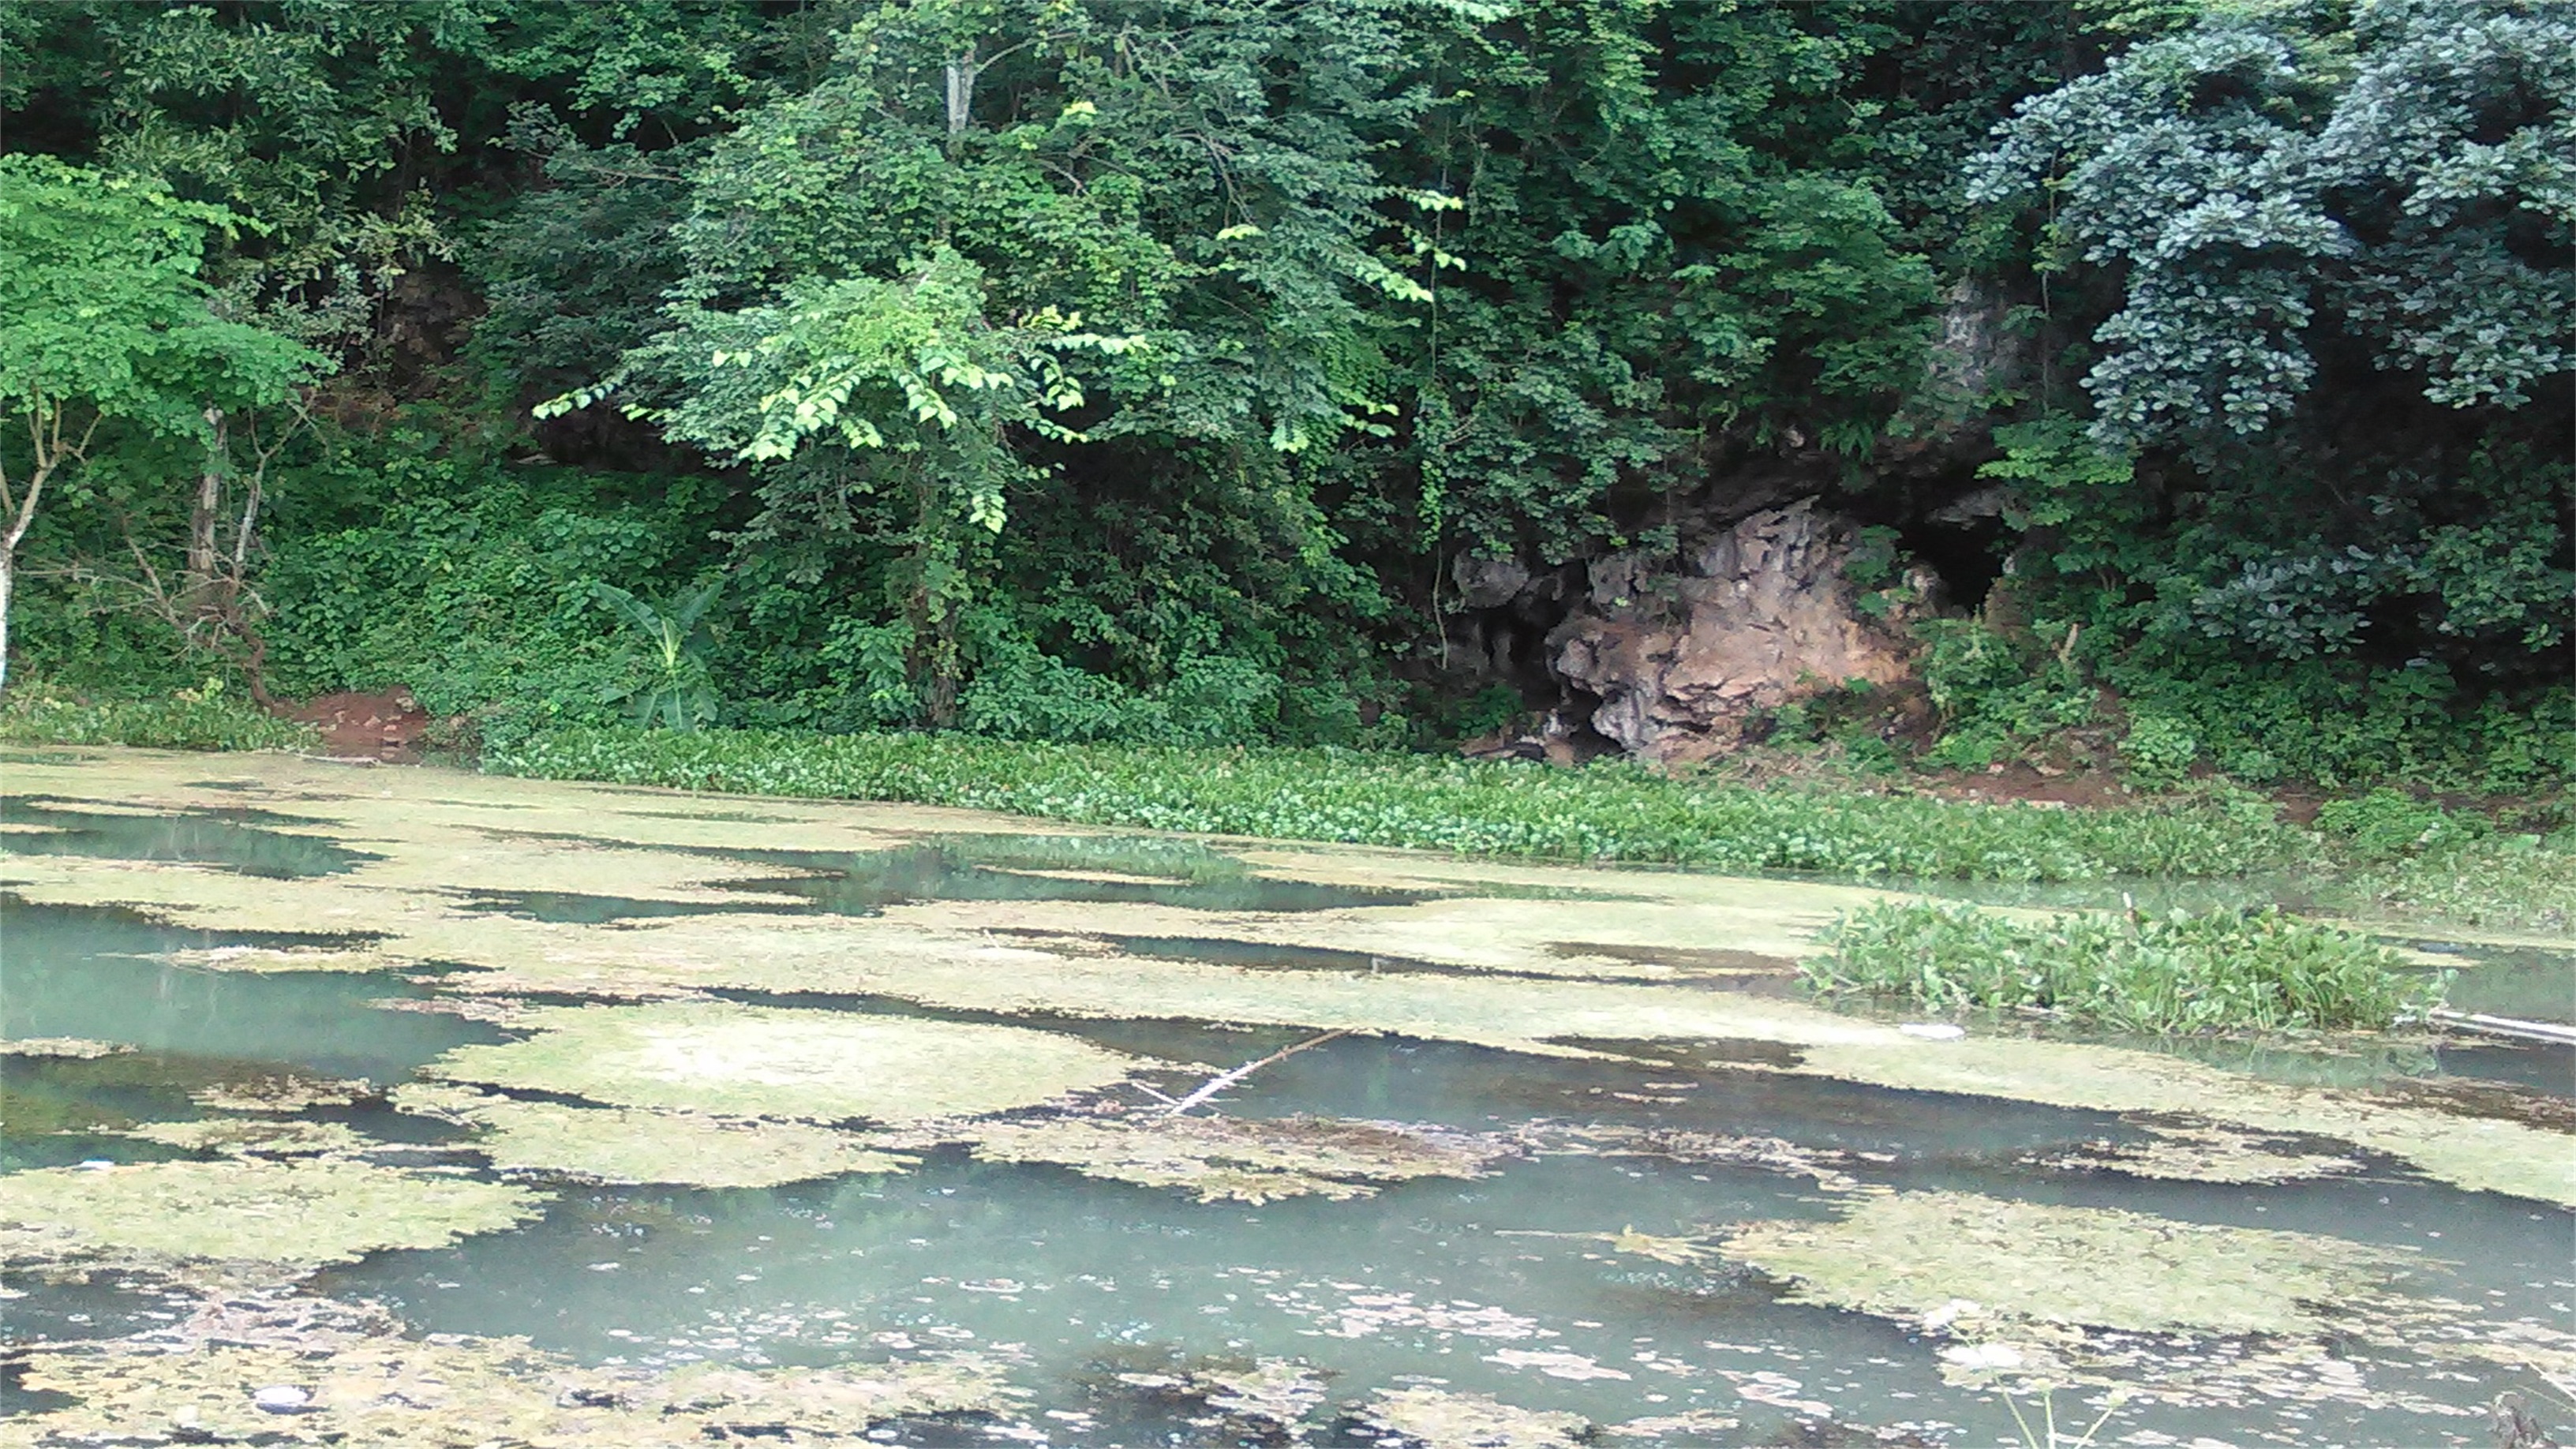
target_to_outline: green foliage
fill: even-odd
[[[2576,133],[2576,21],[2559,7],[2504,0],[2415,0],[2357,6],[2340,34],[2332,10],[2290,6],[2216,9],[2191,31],[2135,47],[2092,75],[2024,105],[1988,162],[1982,191],[1996,200],[2042,185],[2054,196],[2057,240],[2089,261],[2123,263],[2126,306],[2095,333],[2105,353],[2088,379],[2106,439],[2223,427],[2256,432],[2290,410],[2318,372],[2313,339],[2336,330],[2368,350],[2378,366],[2414,373],[2426,399],[2450,407],[2527,404],[2537,382],[2576,365],[2563,329],[2547,321],[2576,307],[2576,197],[2569,193],[2563,155]]]
[[[619,643],[621,621],[594,586],[611,577],[650,587],[683,587],[686,576],[676,565],[709,528],[710,486],[688,478],[617,478],[548,469],[506,469],[412,456],[399,437],[390,448],[356,448],[321,465],[290,489],[308,500],[361,500],[348,517],[317,508],[284,525],[264,584],[271,606],[272,661],[282,688],[295,691],[408,687],[436,714],[473,713],[501,733],[560,718],[605,723],[621,716],[611,701],[634,698],[638,661]]]
[[[183,750],[302,750],[317,744],[312,726],[276,719],[230,693],[221,679],[209,679],[199,686],[149,700],[91,700],[40,681],[21,682],[0,705],[0,741],[13,744],[110,745]]]
[[[217,315],[197,274],[207,231],[236,225],[230,212],[178,199],[159,182],[101,175],[44,156],[0,155],[0,639],[0,679],[5,679],[7,610],[18,554],[50,483],[59,475],[76,503],[86,490],[81,471],[95,446],[131,433],[144,439],[183,438],[199,444],[198,463],[208,471],[225,411],[277,402],[321,370],[321,357],[287,338]]]
[[[2169,789],[2184,783],[2199,754],[2199,740],[2186,723],[2168,715],[2132,711],[2126,728],[2116,748],[2129,782],[2151,789]]]
[[[2576,924],[2576,831],[2487,833],[2478,817],[2451,816],[2439,828],[2427,848],[2374,861],[2359,851],[2338,850],[2347,859],[2361,854],[2361,863],[2340,873],[2333,885],[2320,893],[2320,903],[2358,915],[2440,923],[2560,939]]]
[[[80,436],[107,419],[157,434],[202,435],[208,426],[204,410],[271,403],[319,370],[320,358],[286,338],[216,315],[197,276],[207,232],[237,226],[240,219],[219,208],[179,200],[161,183],[99,174],[39,155],[0,155],[0,394],[20,435],[32,428],[50,437]]]
[[[629,702],[637,725],[686,731],[714,722],[718,704],[706,661],[713,637],[705,617],[724,583],[720,576],[663,603],[650,603],[615,585],[593,581],[591,591],[619,617],[633,641],[614,661],[627,675],[602,692],[603,702]]]
[[[1991,427],[2027,621],[1934,630],[1932,763],[1968,768],[2104,738],[2101,689],[2161,720],[2250,781],[2409,778],[2511,790],[2570,777],[2563,660],[2576,625],[2565,410],[2536,407],[2568,365],[2562,328],[2574,292],[2564,157],[2576,111],[2564,9],[2517,0],[1510,6],[1319,0],[425,0],[399,6],[91,0],[0,10],[6,183],[181,301],[196,340],[293,337],[340,359],[322,428],[281,457],[243,585],[280,682],[299,689],[407,685],[506,734],[558,721],[606,723],[630,681],[595,581],[651,594],[722,574],[700,680],[728,720],[800,728],[960,727],[1013,739],[1413,743],[1500,723],[1498,671],[1451,660],[1460,554],[1510,559],[1543,576],[1621,550],[1671,544],[1759,494],[1859,489],[1881,525],[1919,522]],[[133,691],[203,669],[59,576],[188,521],[170,486],[204,462],[206,375],[105,426],[28,544],[34,594],[25,655],[42,673]],[[1896,750],[1827,707],[1781,734],[1894,770]],[[113,329],[17,337],[0,369],[76,362]],[[2131,732],[2135,780],[2173,779],[2166,726]],[[531,419],[531,399],[600,395],[620,406]],[[1875,586],[1896,559],[1872,533],[1858,573]]]
[[[2447,979],[2407,970],[2394,951],[2365,936],[2274,911],[2057,916],[2041,924],[1969,906],[1890,901],[1849,913],[1827,931],[1820,954],[1801,963],[1802,977],[1817,991],[1902,997],[1938,1013],[2029,1008],[2116,1031],[2163,1035],[2214,1031],[2377,1030],[2421,1017],[2440,1004]]]
[[[1466,762],[1452,758],[1324,751],[1023,744],[961,736],[852,735],[716,730],[687,735],[612,728],[566,728],[502,744],[485,753],[484,768],[499,773],[763,794],[900,801],[997,810],[1084,823],[1584,860],[1677,864],[1713,870],[1812,870],[1842,874],[2034,881],[2094,879],[2112,875],[2220,876],[2283,868],[2314,856],[2308,837],[2256,813],[2196,803],[2114,810],[2059,810],[1952,802],[1919,796],[1812,793],[1683,780],[1608,762],[1577,771]]]
[[[2020,753],[2025,747],[2092,718],[2097,693],[2065,655],[2049,652],[1973,620],[1931,620],[1918,627],[1925,649],[1919,670],[1941,719],[1941,734],[1924,757],[1926,763],[1976,770]]]
[[[2481,816],[2456,814],[2385,786],[2358,798],[2331,801],[2320,808],[2314,823],[2347,856],[2370,862],[2384,862],[2442,851],[2491,834],[2492,826]]]

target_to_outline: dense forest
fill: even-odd
[[[1006,738],[1429,747],[1475,737],[1689,761],[1757,744],[1955,768],[2098,753],[2135,774],[2520,791],[2576,775],[2569,513],[2576,434],[2576,8],[2517,0],[1819,0],[1801,4],[1671,0],[401,0],[0,4],[0,359],[13,692],[245,689],[263,702],[401,686],[486,739],[628,717],[667,728],[950,729]]]

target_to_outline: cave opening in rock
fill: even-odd
[[[1980,516],[1938,521],[1920,520],[1898,525],[1898,550],[1929,566],[1943,582],[1946,606],[1974,614],[1982,607],[1991,588],[2002,575],[2004,560],[2018,537],[1999,516]]]

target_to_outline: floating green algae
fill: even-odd
[[[521,1022],[536,1034],[516,1043],[458,1048],[429,1065],[427,1075],[494,1086],[564,1093],[611,1105],[822,1121],[860,1118],[895,1124],[1024,1108],[1119,1081],[1139,1062],[1072,1037],[1033,1029],[710,1002],[677,1002],[637,1006],[559,1008],[532,1012]]]
[[[319,1107],[348,1106],[375,1095],[375,1087],[364,1081],[329,1078],[288,1070],[242,1072],[191,1092],[191,1101],[211,1109],[233,1112],[295,1114]]]
[[[32,1170],[0,1175],[0,1220],[37,1236],[19,1238],[20,1249],[40,1239],[62,1254],[140,1255],[156,1259],[250,1260],[310,1266],[354,1260],[379,1248],[445,1248],[466,1235],[504,1230],[536,1215],[541,1197],[527,1189],[450,1175],[327,1158],[284,1163],[179,1161]]]
[[[1519,1408],[1485,1395],[1416,1385],[1381,1391],[1357,1416],[1384,1434],[1402,1436],[1402,1442],[1426,1449],[1578,1449],[1591,1435],[1592,1423],[1580,1414]]]
[[[2207,1123],[2143,1123],[2149,1139],[2135,1143],[2092,1142],[2053,1157],[2024,1159],[2059,1170],[2106,1171],[2140,1178],[2226,1184],[2270,1184],[2354,1172],[2361,1164],[2345,1154],[2303,1150],[2297,1138],[2243,1132]]]
[[[847,1444],[888,1420],[911,1416],[1002,1413],[1012,1397],[996,1366],[964,1355],[903,1362],[762,1370],[699,1365],[673,1373],[583,1368],[515,1339],[405,1338],[381,1324],[373,1334],[332,1331],[264,1335],[264,1342],[42,1349],[26,1353],[19,1381],[26,1390],[71,1396],[73,1405],[0,1420],[0,1446],[28,1449],[107,1443],[237,1443],[360,1446],[382,1449],[482,1449],[498,1445],[541,1445],[553,1449],[699,1449],[710,1443]]]
[[[712,990],[861,994],[947,1011],[1188,1020],[1377,1032],[1563,1056],[1652,1039],[1727,1038],[1776,1044],[1797,1054],[1791,1070],[1902,1091],[1954,1092],[2096,1112],[2199,1115],[2244,1134],[2329,1138],[2386,1154],[2451,1185],[2576,1206],[2576,1134],[2508,1105],[2465,1112],[2322,1084],[2293,1085],[2118,1047],[1988,1036],[1937,1044],[1799,1003],[1721,989],[1734,962],[1803,954],[1824,921],[1886,893],[1813,883],[1527,865],[1329,848],[1228,845],[1225,854],[1268,878],[1439,893],[1414,905],[1309,912],[1201,911],[1140,902],[928,901],[872,917],[684,914],[617,926],[538,922],[476,912],[460,891],[543,888],[742,905],[747,851],[875,852],[1026,826],[1000,817],[844,803],[765,801],[756,817],[668,793],[470,777],[432,770],[353,772],[281,757],[227,761],[239,778],[208,782],[203,762],[121,754],[12,770],[11,787],[93,807],[167,811],[246,803],[378,858],[342,875],[264,882],[201,869],[61,856],[12,858],[28,900],[68,903],[127,901],[176,924],[228,932],[332,930],[364,944],[206,962],[232,969],[471,967],[443,983],[452,992],[663,1001]],[[1102,950],[1109,937],[1185,938],[1362,955],[1498,976],[1260,970]],[[1224,868],[1206,844],[1173,848],[1190,872]],[[1093,865],[1131,846],[1066,845]],[[1184,873],[1160,858],[1138,874]]]
[[[1048,1163],[1065,1166],[1087,1176],[1194,1192],[1202,1202],[1232,1201],[1256,1204],[1304,1194],[1343,1200],[1371,1195],[1385,1184],[1425,1177],[1471,1178],[1506,1147],[1460,1134],[1382,1124],[1313,1118],[1237,1119],[1142,1113],[1113,1118],[1088,1117],[982,1124],[958,1130],[980,1158],[991,1161]]]
[[[2423,1260],[2390,1251],[2306,1234],[2189,1224],[2112,1209],[2057,1207],[1947,1191],[1862,1196],[1838,1220],[1759,1222],[1735,1232],[1720,1248],[1726,1257],[1795,1283],[1791,1299],[1866,1312],[1916,1324],[1953,1323],[1972,1315],[2146,1332],[2317,1335],[2333,1327],[2323,1306],[2377,1295]]]
[[[343,1124],[291,1118],[215,1118],[192,1121],[147,1123],[122,1131],[119,1135],[185,1149],[248,1157],[294,1157],[353,1154],[382,1146]]]
[[[0,1039],[0,1056],[85,1060],[132,1052],[136,1049],[128,1044],[71,1037]]]
[[[765,1187],[844,1174],[899,1171],[913,1164],[913,1159],[874,1148],[852,1134],[800,1123],[633,1108],[590,1108],[543,1101],[524,1101],[438,1084],[410,1083],[397,1088],[391,1097],[397,1109],[479,1128],[474,1146],[497,1167],[508,1171],[548,1173],[612,1184],[670,1183],[715,1188]]]

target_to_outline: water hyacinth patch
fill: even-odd
[[[2421,1017],[2440,1005],[2448,977],[2408,970],[2395,951],[2363,935],[2266,910],[2055,916],[2042,923],[1972,907],[1925,901],[1888,901],[1849,912],[1821,937],[1822,953],[1802,963],[1801,976],[1816,991],[1901,997],[1940,1012],[2029,1008],[2120,1031],[2166,1035],[2221,1030],[2376,1030]]]
[[[2195,804],[2098,810],[1955,802],[1921,795],[1826,793],[1691,780],[1613,762],[1560,771],[1439,756],[1307,750],[1038,745],[961,736],[704,730],[690,733],[568,727],[487,751],[482,764],[491,773],[772,795],[893,801],[995,810],[1082,823],[1548,858],[1683,865],[1707,870],[1811,870],[1853,875],[2032,881],[2086,880],[2115,875],[2230,876],[2295,865],[2315,854],[2311,837],[2275,823],[2270,811]]]

